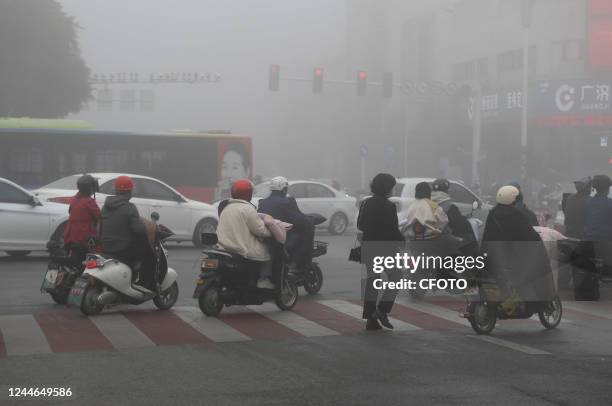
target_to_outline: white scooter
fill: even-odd
[[[161,310],[169,310],[176,302],[179,294],[176,271],[167,266],[167,252],[162,243],[174,234],[162,225],[156,224],[160,216],[154,212],[151,216],[156,228],[154,247],[154,289],[149,289],[132,282],[132,268],[114,259],[108,258],[95,254],[88,255],[84,272],[77,280],[71,289],[68,300],[68,305],[78,306],[85,315],[98,315],[104,308],[122,304],[140,304],[150,300]]]

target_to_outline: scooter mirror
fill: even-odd
[[[472,210],[477,210],[480,206],[479,200],[478,202],[477,200],[473,202],[472,206]]]
[[[159,213],[155,212],[152,212],[151,214],[151,218],[154,222],[158,222],[160,218],[160,217]]]

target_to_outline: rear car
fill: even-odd
[[[299,208],[304,214],[317,214],[326,218],[325,222],[319,225],[319,227],[327,228],[330,233],[336,235],[340,235],[344,233],[349,226],[353,225],[356,217],[356,199],[321,182],[296,180],[289,182],[288,195],[295,198]],[[253,201],[256,206],[260,199],[267,197],[270,193],[269,182],[264,182],[256,186]]]
[[[27,255],[32,251],[46,250],[46,244],[52,238],[60,238],[63,231],[63,225],[68,219],[68,206],[51,202],[41,202],[37,197],[20,186],[4,178],[0,178],[0,251],[6,251],[10,256],[21,257]]]

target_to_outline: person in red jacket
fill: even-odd
[[[78,193],[71,200],[69,211],[69,219],[64,232],[64,247],[71,257],[75,265],[81,266],[89,249],[90,242],[97,234],[97,226],[100,220],[100,210],[95,200],[92,196],[98,189],[98,182],[91,175],[85,174],[77,180]]]

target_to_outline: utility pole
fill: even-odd
[[[522,0],[522,5],[521,12],[523,31],[523,59],[522,86],[522,101],[521,132],[521,159],[520,163],[521,169],[521,183],[528,197],[530,197],[531,188],[527,181],[527,157],[528,135],[528,96],[529,90],[528,86],[529,76],[529,33],[531,25],[532,15],[532,9],[536,0]]]
[[[480,183],[479,172],[479,162],[480,156],[482,117],[481,118],[482,96],[482,92],[478,70],[477,62],[475,62],[475,72],[476,70],[475,79],[474,93],[473,114],[473,124],[472,157],[472,185],[478,184]]]

